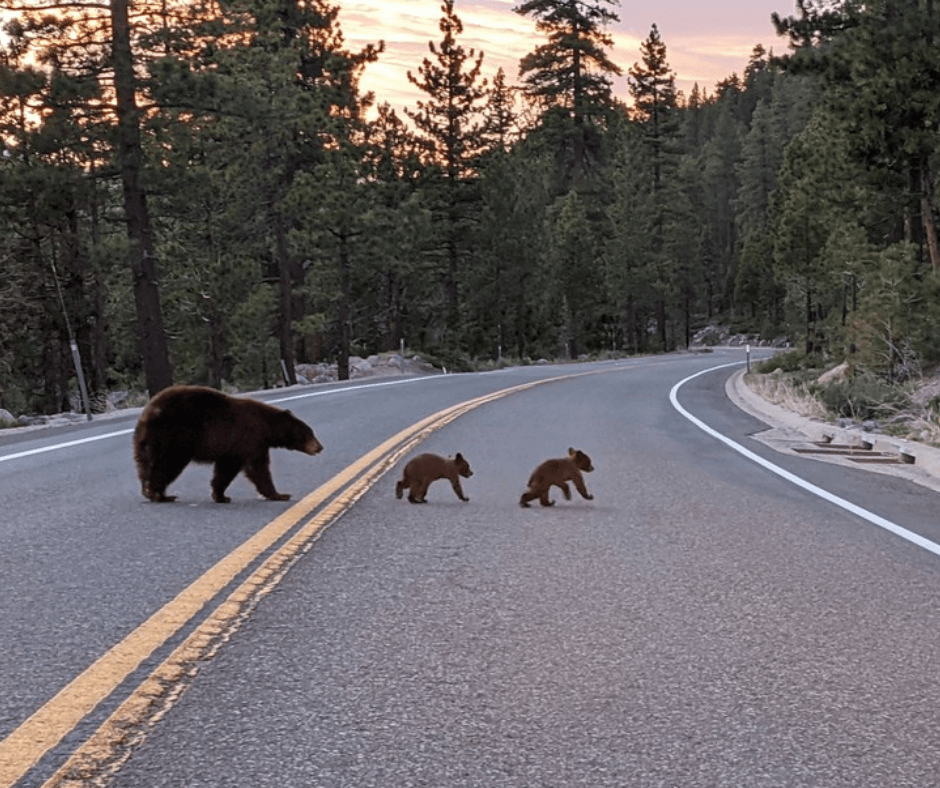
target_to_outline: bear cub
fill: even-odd
[[[462,490],[459,477],[470,478],[473,473],[467,460],[458,452],[452,460],[435,454],[425,453],[414,457],[405,465],[402,478],[396,485],[396,497],[401,500],[404,489],[409,489],[408,501],[412,503],[426,503],[426,495],[431,482],[444,478],[450,480],[454,492],[461,501],[468,502],[469,498],[465,496]]]
[[[560,488],[566,500],[571,500],[571,492],[567,482],[571,481],[584,499],[593,501],[593,496],[587,492],[582,473],[594,471],[591,460],[584,452],[569,447],[567,457],[547,460],[538,466],[532,474],[528,482],[528,490],[521,495],[520,505],[527,508],[530,501],[538,498],[541,506],[551,506],[555,504],[549,497],[549,488],[553,485]]]
[[[256,400],[230,396],[209,387],[178,385],[164,389],[152,398],[142,412],[134,432],[134,453],[143,496],[154,502],[168,502],[176,499],[165,491],[190,462],[215,464],[211,483],[212,499],[218,503],[229,503],[225,491],[239,472],[244,472],[261,496],[269,500],[288,500],[290,495],[277,492],[271,476],[269,449],[283,448],[315,455],[323,449],[310,427],[290,412]]]

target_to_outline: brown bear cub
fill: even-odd
[[[521,507],[529,507],[529,502],[537,498],[542,506],[551,506],[555,504],[549,497],[549,490],[552,485],[560,488],[566,500],[571,500],[571,492],[567,482],[571,481],[584,499],[593,501],[593,496],[588,493],[581,473],[593,471],[591,459],[580,450],[569,448],[567,457],[547,460],[538,466],[529,478],[527,491],[522,494],[520,501]]]
[[[243,471],[261,496],[269,500],[287,500],[291,496],[276,491],[270,472],[269,448],[283,448],[315,455],[323,449],[309,426],[289,412],[252,399],[233,397],[208,387],[178,385],[165,389],[152,398],[141,414],[134,433],[134,451],[143,496],[154,502],[174,501],[177,496],[168,496],[165,491],[190,462],[215,464],[211,483],[212,497],[216,503],[229,503],[225,491],[238,473]]]
[[[470,478],[473,473],[466,459],[459,452],[452,460],[434,454],[426,453],[414,457],[405,465],[402,478],[396,485],[396,498],[401,499],[404,489],[409,489],[408,501],[412,503],[426,503],[426,495],[431,482],[444,478],[450,480],[454,492],[461,501],[468,502],[469,498],[465,496],[462,490],[459,477]]]

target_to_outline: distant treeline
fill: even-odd
[[[348,376],[347,358],[401,348],[434,356],[452,370],[483,359],[665,351],[685,346],[696,329],[715,321],[770,338],[787,335],[808,353],[851,357],[857,365],[896,380],[940,359],[940,269],[934,192],[940,123],[940,14],[919,0],[811,4],[799,17],[774,18],[785,55],[756,46],[742,73],[682,96],[655,24],[629,69],[610,61],[608,26],[617,19],[615,1],[528,0],[513,10],[534,19],[543,38],[520,62],[518,74],[487,73],[485,55],[466,48],[452,0],[441,5],[441,37],[408,75],[423,97],[402,116],[358,87],[363,68],[381,56],[381,42],[354,53],[345,47],[335,5],[315,0],[219,0],[204,2],[115,0],[109,4],[74,2],[8,14],[0,63],[0,405],[14,412],[62,410],[77,387],[71,345],[78,349],[90,390],[159,390],[174,381],[244,388],[272,384],[300,363],[338,361],[340,377]],[[629,84],[629,106],[615,99],[612,88],[618,77]]]

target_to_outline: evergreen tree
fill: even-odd
[[[605,209],[609,229],[603,241],[601,258],[612,346],[634,353],[646,352],[649,348],[649,325],[656,298],[655,284],[658,278],[658,260],[650,244],[656,213],[652,199],[652,178],[650,153],[643,143],[641,132],[635,124],[624,124],[617,130],[613,153],[607,174],[609,201]]]
[[[457,338],[460,322],[460,300],[461,248],[467,217],[467,207],[472,199],[469,193],[470,178],[475,172],[477,160],[483,149],[482,122],[479,117],[486,94],[486,81],[479,78],[484,54],[466,49],[456,42],[463,29],[462,22],[455,13],[453,0],[444,0],[440,25],[443,38],[439,46],[429,41],[429,49],[435,60],[424,58],[417,76],[409,71],[408,79],[429,98],[417,103],[417,110],[406,110],[427,144],[428,162],[438,169],[443,179],[443,194],[434,200],[434,211],[440,217],[443,228],[442,244],[446,260],[443,279],[447,318],[446,331],[451,334],[451,343]]]
[[[741,159],[735,168],[740,183],[735,201],[738,234],[741,239],[735,279],[734,300],[736,305],[753,320],[775,314],[777,303],[772,251],[773,242],[770,224],[771,197],[777,186],[777,175],[783,156],[783,148],[776,143],[773,125],[773,115],[768,101],[761,99],[753,113],[751,126],[742,144]],[[761,330],[772,330],[774,320],[766,320]]]
[[[110,0],[113,78],[115,98],[117,163],[121,176],[127,232],[131,241],[129,255],[137,313],[139,339],[148,392],[152,396],[173,382],[166,335],[164,330],[158,285],[154,234],[151,221],[147,192],[142,180],[142,171],[145,163],[140,130],[141,113],[137,103],[138,84],[128,0]]]
[[[666,229],[675,198],[667,179],[675,173],[679,159],[678,141],[680,130],[678,119],[678,100],[675,85],[675,76],[668,64],[666,48],[654,23],[648,37],[641,45],[642,64],[636,62],[629,72],[629,88],[634,101],[632,117],[639,127],[650,158],[652,221],[649,243],[658,273],[652,280],[656,289],[655,310],[660,344],[663,349],[669,348],[668,329],[668,303],[672,297],[672,286],[676,281],[671,261],[666,256]]]
[[[481,141],[486,153],[507,152],[519,135],[515,109],[516,89],[507,84],[504,70],[500,68],[494,78],[493,84],[487,95],[486,105],[483,109],[483,122],[481,130]]]
[[[826,333],[825,320],[838,305],[842,289],[842,272],[831,268],[825,252],[832,233],[855,222],[861,200],[857,185],[860,181],[860,174],[848,155],[846,139],[839,124],[824,112],[818,112],[808,126],[788,146],[779,176],[779,185],[773,196],[774,236],[774,261],[777,280],[787,288],[788,303],[805,339],[806,354],[826,351],[831,338]]]
[[[641,45],[642,63],[635,63],[629,71],[629,90],[634,102],[631,115],[640,125],[651,148],[653,159],[653,181],[655,190],[660,187],[667,164],[675,150],[672,145],[678,132],[678,121],[677,112],[678,102],[675,84],[675,75],[668,64],[666,47],[660,36],[657,26],[653,23],[649,36]]]
[[[549,39],[522,59],[518,68],[525,95],[542,111],[542,125],[554,137],[557,154],[568,171],[562,190],[573,180],[577,181],[586,175],[600,156],[600,134],[615,106],[612,96],[612,77],[622,74],[620,68],[611,61],[606,51],[614,43],[605,28],[620,19],[609,7],[619,6],[618,0],[595,0],[591,4],[580,0],[528,0],[512,9],[517,13],[535,18],[537,30]]]
[[[762,231],[766,228],[770,197],[777,184],[777,173],[782,162],[783,148],[775,144],[772,113],[768,102],[761,100],[753,113],[751,126],[743,140],[741,151],[741,161],[735,167],[740,184],[736,198],[738,228],[745,235],[753,232]]]
[[[940,16],[932,0],[877,0],[873,3],[848,0],[828,7],[802,6],[800,17],[774,18],[779,33],[788,35],[795,51],[780,61],[795,73],[806,70],[822,75],[828,89],[826,95],[830,108],[845,122],[852,153],[869,168],[880,170],[886,178],[894,180],[903,206],[906,240],[920,244],[933,270],[940,271],[940,246],[933,192],[934,177],[932,159],[940,145],[940,46]]]
[[[128,0],[113,0],[107,5],[74,1],[54,4],[56,14],[51,14],[52,5],[17,9],[19,15],[8,22],[9,52],[14,58],[41,64],[39,71],[30,65],[32,74],[46,73],[47,78],[38,109],[48,128],[47,142],[64,150],[69,144],[62,136],[67,126],[55,125],[69,116],[68,127],[82,139],[77,151],[95,149],[108,151],[110,171],[117,174],[123,199],[121,209],[128,239],[126,261],[135,302],[139,357],[149,392],[154,393],[173,382],[159,293],[157,261],[146,186],[144,180],[145,156],[141,134],[142,112],[138,105],[143,54],[139,44],[150,20],[143,15],[132,20]],[[113,99],[106,98],[105,85],[113,91]],[[97,170],[97,161],[88,163]]]
[[[407,341],[417,347],[422,345],[424,329],[431,323],[427,277],[419,275],[420,262],[430,235],[430,214],[422,203],[421,194],[425,170],[421,160],[424,145],[388,104],[380,104],[377,109],[377,118],[365,125],[367,169],[363,172],[375,191],[370,226],[372,265],[365,270],[369,280],[359,294],[359,313],[368,317],[368,323],[360,328],[360,333],[381,350],[397,350]]]
[[[316,313],[308,315],[311,298],[306,278],[312,271],[304,264],[310,254],[293,246],[290,237],[307,216],[296,212],[292,192],[296,177],[323,165],[335,149],[349,151],[346,142],[355,131],[368,100],[358,92],[358,80],[364,65],[376,59],[381,47],[368,46],[357,54],[346,50],[338,19],[339,8],[324,1],[258,0],[229,7],[229,15],[216,21],[215,35],[178,48],[179,54],[158,63],[161,97],[179,116],[174,128],[199,125],[210,149],[223,155],[194,162],[179,158],[182,167],[209,166],[208,181],[218,178],[219,187],[238,182],[243,192],[231,207],[231,216],[242,214],[233,233],[261,264],[254,276],[273,285],[278,298],[274,332],[278,342],[280,365],[290,383],[295,382],[295,361],[306,362],[324,349],[321,334],[324,324]],[[341,340],[329,350],[337,349],[343,364]]]

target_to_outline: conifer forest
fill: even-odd
[[[618,18],[618,0],[520,0],[508,11],[534,19],[540,36],[513,74],[489,71],[486,54],[466,47],[455,1],[440,5],[440,34],[408,74],[422,98],[402,112],[359,88],[364,69],[383,56],[379,30],[374,45],[352,52],[343,39],[339,6],[327,0],[14,0],[0,3],[0,406],[15,412],[66,410],[77,385],[74,347],[93,393],[123,388],[152,394],[176,381],[245,390],[294,379],[295,364],[331,361],[348,378],[348,357],[408,349],[460,370],[482,362],[664,352],[687,347],[695,331],[715,322],[765,339],[787,338],[802,354],[842,358],[891,381],[940,362],[940,249],[935,192],[940,155],[940,11],[931,0],[801,0],[768,19],[769,42],[755,45],[750,59],[720,83],[679,92],[664,40],[654,23],[631,64],[612,62],[609,25]]]

